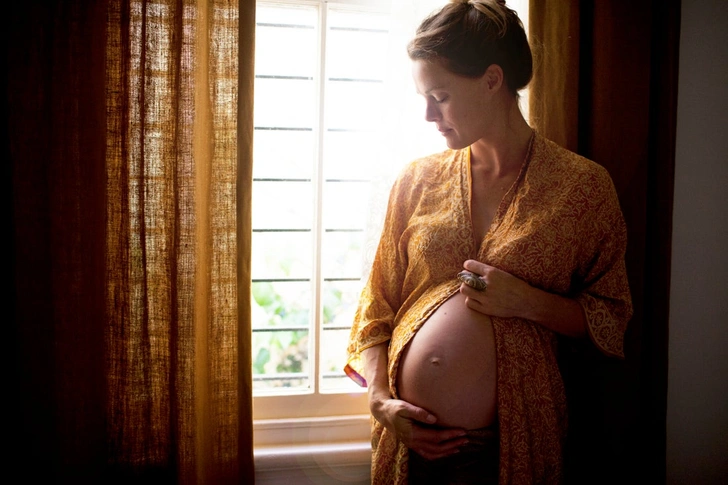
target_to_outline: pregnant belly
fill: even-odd
[[[441,426],[475,429],[491,425],[495,422],[496,410],[496,358],[491,318],[466,307],[465,297],[458,292],[438,308],[427,320],[412,339],[404,351],[398,372],[397,383],[398,394],[401,399],[428,410],[438,418],[437,424]]]

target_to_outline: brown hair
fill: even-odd
[[[506,6],[504,0],[454,0],[423,20],[407,48],[410,60],[440,60],[449,71],[455,74],[472,78],[481,77],[490,65],[497,64],[503,70],[506,85],[514,95],[528,84],[532,75],[532,54],[522,23],[515,12]]]

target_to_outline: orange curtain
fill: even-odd
[[[542,134],[606,167],[615,183],[628,228],[629,243],[626,257],[634,308],[625,343],[626,361],[604,359],[587,346],[564,340],[561,349],[562,371],[567,387],[570,418],[566,471],[569,483],[659,483],[665,479],[665,435],[670,256],[676,113],[680,1],[651,2],[546,0],[530,0],[529,27],[536,58],[530,101],[531,122]]]
[[[252,161],[252,66],[255,2],[214,0],[31,1],[15,6],[9,24],[6,145],[10,158],[12,238],[12,335],[14,346],[12,380],[13,460],[22,476],[57,483],[253,483],[249,295],[250,168]]]
[[[579,2],[559,1],[553,2],[531,1],[529,7],[529,33],[534,59],[534,75],[529,88],[529,116],[531,124],[553,141],[571,150],[577,150],[579,85]]]

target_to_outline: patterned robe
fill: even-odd
[[[456,276],[466,259],[475,259],[504,270],[538,288],[575,299],[582,305],[590,339],[604,354],[623,357],[623,338],[632,309],[624,262],[626,228],[611,178],[604,168],[535,134],[530,152],[513,187],[506,194],[480,247],[476,247],[470,216],[471,184],[469,149],[447,151],[415,161],[402,172],[392,188],[383,231],[370,276],[362,292],[351,335],[346,373],[364,386],[360,353],[366,348],[389,341],[388,368],[390,393],[397,398],[396,376],[404,348],[428,317],[460,288]],[[562,453],[566,428],[566,397],[556,358],[556,335],[546,328],[523,319],[492,317],[497,359],[497,395],[501,484],[559,483],[563,478]],[[408,449],[377,421],[372,419],[372,482],[376,484],[406,484]]]

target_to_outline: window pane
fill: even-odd
[[[258,4],[256,7],[256,22],[259,24],[279,24],[295,26],[301,25],[310,27],[315,26],[317,22],[318,12],[316,7],[299,6],[297,5],[280,6],[264,5]]]
[[[324,279],[360,278],[362,271],[362,259],[361,255],[362,245],[364,235],[363,231],[351,232],[336,232],[328,231],[323,235],[322,248],[322,273]]]
[[[321,390],[325,392],[333,392],[342,393],[346,392],[353,393],[359,393],[363,392],[362,388],[352,381],[349,377],[342,373],[342,375],[336,375],[336,376],[324,374],[321,381]]]
[[[335,181],[337,182],[326,182],[324,188],[323,212],[324,228],[329,229],[361,229],[365,228],[369,197],[370,183],[364,182]]]
[[[388,31],[390,19],[389,15],[382,13],[370,12],[332,8],[329,12],[329,24],[333,26],[357,29],[366,29],[384,31]]]
[[[355,390],[358,386],[343,373],[343,365],[346,361],[346,352],[349,336],[349,330],[324,330],[321,339],[321,371],[322,377],[320,381],[321,390]]]
[[[310,319],[311,283],[306,281],[282,282],[278,281],[272,282],[262,282],[254,281],[252,285],[253,300],[252,305],[252,324],[254,329],[274,327],[300,327],[307,328]]]
[[[254,124],[256,128],[274,128],[279,127],[312,129],[315,121],[315,85],[313,80],[299,79],[255,78],[255,96]]]
[[[319,358],[321,373],[320,386],[322,391],[361,391],[361,389],[343,373],[343,368],[346,362],[346,351],[350,330],[362,285],[360,281],[324,281],[322,291],[323,325]]]
[[[316,33],[313,23],[308,25],[302,24],[284,26],[283,19],[274,18],[272,23],[260,23],[260,15],[258,19],[259,24],[256,29],[256,50],[255,69],[257,75],[276,75],[313,77],[315,73],[317,44]],[[289,9],[270,9],[275,12],[284,12]]]
[[[315,150],[314,143],[314,135],[312,131],[256,130],[254,134],[254,154],[253,177],[257,179],[264,178],[311,179],[313,174]]]
[[[252,276],[253,280],[268,279],[284,279],[288,278],[303,279],[310,279],[312,274],[312,260],[313,252],[311,232],[296,232],[284,231],[282,232],[254,232],[252,236]]]
[[[309,282],[254,282],[252,286],[253,299],[252,306],[252,323],[253,327],[252,352],[254,381],[256,390],[278,387],[294,388],[306,388],[309,383],[309,333],[308,329],[310,318],[311,286]]]
[[[253,229],[311,229],[313,217],[313,197],[311,183],[307,182],[261,181],[253,181],[253,212],[252,217]]]
[[[385,30],[376,31],[372,30],[356,30],[332,25],[329,30],[327,42],[328,43],[327,60],[329,64],[327,74],[330,78],[357,78],[383,80],[385,76],[386,62],[382,61],[386,56],[388,38]]]
[[[382,159],[381,153],[382,139],[381,135],[373,132],[362,132],[328,131],[325,136],[324,167],[324,176],[328,179],[351,179],[368,180],[373,172],[377,171]]]
[[[324,328],[329,327],[351,327],[362,286],[361,281],[324,281],[323,286],[322,304]],[[340,365],[343,368],[344,361]]]
[[[285,388],[307,388],[309,383],[309,339],[307,330],[300,331],[254,332],[252,340],[253,346],[253,376],[256,389]]]
[[[383,84],[378,82],[334,81],[328,81],[327,86],[326,122],[329,129],[352,129],[368,131],[373,131],[383,122],[382,118],[383,109],[382,105],[383,91]]]

